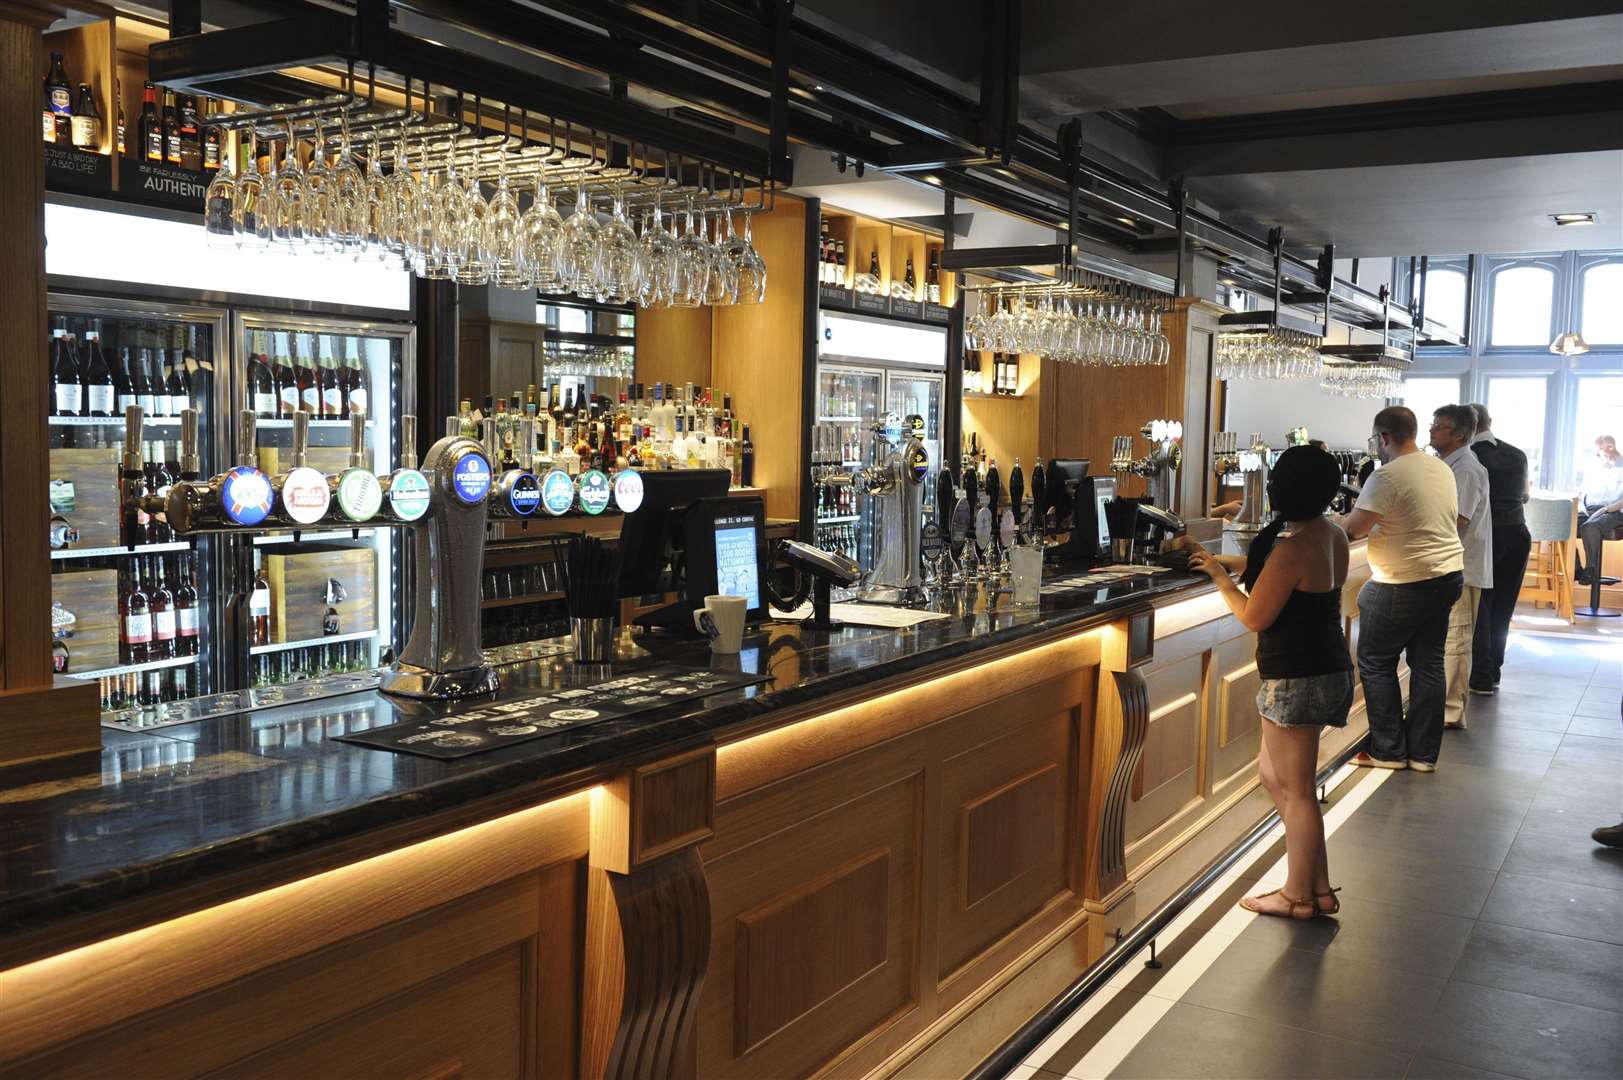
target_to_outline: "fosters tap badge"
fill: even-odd
[[[226,474],[221,494],[224,511],[231,521],[241,526],[252,527],[263,522],[271,510],[272,496],[271,484],[263,472],[251,466],[239,466],[232,469]]]
[[[468,452],[458,460],[453,469],[453,487],[458,497],[465,503],[471,505],[477,504],[485,498],[491,485],[492,476],[489,464],[481,454]]]

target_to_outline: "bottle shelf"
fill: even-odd
[[[269,418],[261,418],[256,421],[256,428],[273,430],[286,429],[290,430],[293,425],[293,419]],[[347,430],[352,422],[348,419],[310,419],[309,423],[310,429],[333,428],[341,428]],[[368,419],[364,424],[369,429],[374,427],[374,420]]]
[[[170,668],[177,668],[196,664],[200,657],[193,655],[188,655],[108,668],[85,672],[67,672],[68,677],[86,680]]]
[[[121,415],[112,417],[84,416],[49,416],[48,420],[49,426],[71,427],[124,426],[125,418]],[[181,418],[170,416],[144,416],[143,425],[179,425]]]
[[[341,541],[369,540],[376,530],[369,526],[358,530],[348,529],[324,530],[300,530],[296,540],[291,529],[284,533],[253,536],[254,546],[269,546],[295,543],[327,543]]]
[[[481,609],[489,609],[560,600],[565,599],[566,593],[556,591],[543,593],[528,594],[512,597],[486,599],[481,602]]]
[[[853,514],[853,515],[822,517],[817,518],[816,523],[819,526],[841,524],[859,521],[860,515]]]
[[[965,391],[962,396],[966,399],[1007,400],[1017,400],[1023,398],[1025,395],[1019,393],[1013,394],[999,394],[979,392],[971,392]]]
[[[165,543],[89,548],[70,548],[51,550],[50,555],[51,560],[66,560],[154,554],[191,550],[191,544],[187,540]]]
[[[375,628],[363,631],[324,636],[316,638],[288,642],[274,643],[250,647],[249,651],[250,655],[260,655],[322,645],[369,639],[376,635]]]

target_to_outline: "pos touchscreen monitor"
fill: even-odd
[[[753,623],[765,616],[766,605],[764,581],[765,525],[764,503],[759,497],[744,498],[708,498],[697,501],[689,509],[685,521],[686,577],[686,600],[692,608],[702,607],[706,596],[714,594],[741,596],[747,599],[746,619]]]

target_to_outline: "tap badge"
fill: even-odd
[[[608,504],[611,496],[611,489],[607,476],[599,470],[593,469],[581,474],[579,497],[582,508],[586,513],[594,515],[601,514]]]
[[[272,496],[271,484],[263,472],[253,466],[237,466],[226,474],[222,490],[222,502],[225,513],[232,522],[240,526],[251,527],[263,522],[271,510]]]
[[[546,474],[541,485],[541,497],[542,505],[550,515],[560,516],[568,512],[573,506],[575,494],[573,481],[566,471],[559,469],[553,469]]]
[[[382,493],[377,477],[368,470],[358,468],[346,470],[341,476],[337,488],[337,498],[340,509],[349,520],[360,523],[369,520],[381,509]]]
[[[539,481],[530,473],[521,471],[513,479],[508,491],[508,500],[512,512],[517,515],[527,517],[534,514],[541,502],[542,495]]]
[[[426,513],[430,502],[430,485],[424,474],[414,469],[402,469],[393,474],[388,495],[391,508],[395,517],[402,521],[416,521]]]
[[[644,500],[644,486],[641,476],[637,471],[628,468],[621,470],[616,474],[613,485],[614,502],[622,513],[631,513],[636,511]]]
[[[453,468],[453,487],[459,499],[467,505],[476,505],[484,500],[491,486],[492,476],[489,463],[482,454],[469,452],[458,459]]]
[[[282,494],[283,511],[288,519],[297,524],[304,525],[314,524],[325,516],[330,505],[331,495],[324,475],[313,468],[299,467],[289,471],[283,481]]]

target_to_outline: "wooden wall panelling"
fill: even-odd
[[[698,1074],[706,1078],[802,1075],[819,1067],[918,1005],[922,902],[920,892],[924,778],[917,765],[883,750],[818,772],[815,776],[723,802],[718,808],[717,838],[705,845],[705,872],[711,894],[711,976],[704,987],[698,1033]],[[776,823],[769,834],[748,842],[763,820]],[[829,808],[808,816],[814,806]]]
[[[767,489],[767,511],[770,517],[798,518],[801,477],[801,374],[805,348],[804,329],[806,296],[805,203],[780,193],[772,213],[754,215],[752,228],[755,245],[768,264],[767,293],[764,303],[715,308],[712,343],[712,380],[732,393],[735,416],[750,426],[755,452],[755,483]]]
[[[1126,822],[1131,781],[1141,756],[1148,725],[1149,705],[1148,690],[1141,672],[1134,664],[1132,641],[1136,635],[1131,623],[1140,619],[1153,619],[1153,611],[1107,627],[1101,649],[1100,673],[1091,745],[1087,753],[1088,773],[1087,824],[1083,888],[1088,903],[1103,912],[1118,906],[1131,891],[1126,872]]]
[[[731,386],[712,382],[712,309],[705,307],[692,308],[644,308],[638,310],[636,321],[636,381],[649,385],[660,381],[680,386],[689,382],[699,385],[719,385],[724,392],[731,392]],[[769,268],[769,287],[771,274],[780,268],[773,266]]]
[[[227,1069],[231,1075],[384,1075],[421,1074],[442,1061],[417,1059],[418,1069],[383,1071],[391,1053],[416,1053],[414,1043],[433,1044],[442,1059],[501,1066],[500,1072],[468,1075],[534,1075],[535,1057],[523,1014],[540,1012],[536,986],[522,986],[514,958],[537,947],[542,927],[548,928],[544,949],[573,953],[573,947],[552,935],[575,922],[571,911],[545,901],[538,874],[530,873],[429,912],[392,922],[244,980],[183,999],[119,1025],[88,1016],[83,1028],[48,1032],[58,1043],[44,1055],[9,1061],[4,1078],[46,1075],[74,1080],[111,1076],[196,1075]],[[455,1014],[452,1000],[474,993],[488,994],[488,1016],[455,1015],[452,1024],[412,1013],[426,999]],[[294,1069],[288,1055],[331,1055],[316,1069]],[[365,1030],[376,1042],[356,1048],[354,1034]],[[536,964],[536,957],[525,957],[520,966]]]
[[[1018,457],[1028,477],[1040,451],[1041,417],[1041,376],[1044,366],[1039,357],[1026,353],[1020,357],[1020,393],[1013,396],[964,397],[963,432],[978,432],[980,445],[985,448],[988,458],[997,460],[1006,493],[1009,471]],[[992,374],[992,354],[982,352],[983,369],[988,382]]]
[[[943,761],[940,804],[942,811],[939,906],[940,959],[937,978],[941,981],[1068,888],[1066,835],[1071,829],[1070,809],[1076,798],[1077,740],[1071,706],[1052,711],[1054,701],[1033,702],[1028,723],[998,733],[998,738],[962,750]]]
[[[1255,664],[1255,635],[1245,632],[1222,642],[1212,650],[1211,691],[1213,695],[1212,713],[1215,719],[1210,742],[1210,790],[1219,794],[1227,784],[1248,771],[1260,752],[1261,719],[1256,706],[1256,695],[1261,683]]]
[[[1202,711],[1205,703],[1204,680],[1204,654],[1194,654],[1173,662],[1152,664],[1144,674],[1149,698],[1150,719],[1143,753],[1136,773],[1128,812],[1127,841],[1131,846],[1201,797],[1200,759],[1202,754]]]

